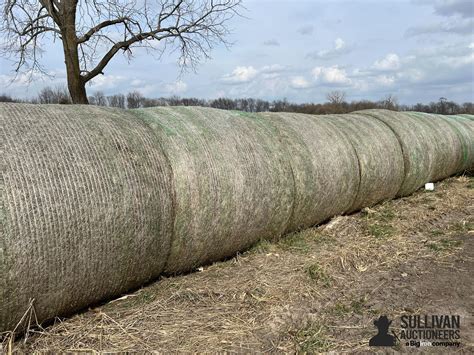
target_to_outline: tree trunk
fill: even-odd
[[[88,100],[85,87],[85,83],[80,79],[82,78],[77,78],[77,76],[72,76],[68,73],[67,77],[68,83],[68,89],[73,103],[76,104],[89,104]]]
[[[81,75],[79,61],[77,45],[75,42],[75,39],[72,39],[73,44],[70,37],[69,41],[63,34],[63,46],[64,50],[65,60],[67,75],[67,80],[68,88],[73,104],[88,104],[88,100],[85,87],[85,83],[83,80]]]
[[[73,103],[76,104],[88,104],[88,100],[85,85],[86,83],[81,75],[78,48],[78,43],[75,26],[75,13],[76,9],[74,3],[71,6],[64,9],[63,18],[64,23],[61,29],[63,46],[67,76],[68,89]]]

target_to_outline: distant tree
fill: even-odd
[[[208,103],[206,101],[206,100],[195,98],[183,98],[179,100],[179,105],[186,106],[204,106],[202,107],[208,106]]]
[[[334,105],[338,105],[342,104],[345,100],[346,96],[345,92],[336,90],[337,91],[332,91],[327,94],[326,97],[329,103],[333,104]]]
[[[399,107],[398,102],[398,100],[395,95],[389,94],[381,101],[381,108],[397,111]]]
[[[234,100],[227,98],[220,98],[213,100],[210,102],[210,106],[214,108],[217,108],[227,110],[235,110],[237,106],[235,100]]]
[[[129,109],[138,108],[142,106],[143,97],[141,93],[137,91],[132,91],[127,94],[127,106]]]
[[[44,88],[39,92],[38,97],[38,102],[42,104],[72,104],[67,88],[63,86],[59,86],[52,88],[48,86]]]
[[[368,100],[360,100],[362,101],[357,101],[351,102],[350,109],[351,111],[355,111],[369,109],[373,109],[377,107],[376,103]]]
[[[18,102],[20,101],[13,98],[9,95],[5,94],[0,94],[0,102]]]
[[[270,107],[270,111],[275,112],[285,112],[289,110],[290,105],[287,100],[286,98],[282,100],[276,100],[271,103]]]
[[[52,88],[50,87],[45,87],[40,91],[38,95],[38,99],[39,103],[44,104],[51,104],[56,103],[54,97],[54,93]]]
[[[421,103],[418,103],[414,105],[411,110],[413,111],[422,112],[428,112],[429,108],[430,107]]]
[[[455,114],[459,114],[461,110],[458,104],[452,101],[447,101],[445,104],[445,114],[451,115]]]
[[[466,102],[462,104],[462,110],[461,112],[465,114],[474,114],[474,103],[470,102]]]
[[[142,101],[142,106],[145,107],[167,106],[169,106],[167,99],[163,98],[152,99],[148,98],[144,98]]]
[[[448,99],[444,97],[440,97],[439,101],[438,102],[437,107],[435,112],[436,112],[440,114],[446,114],[447,104]]]
[[[179,54],[179,63],[183,68],[193,67],[201,60],[208,57],[214,45],[218,43],[228,44],[225,39],[228,32],[227,23],[240,9],[241,0],[115,0],[111,1],[97,0],[86,1],[70,0],[0,0],[3,17],[0,27],[3,45],[1,55],[16,59],[15,70],[37,71],[47,74],[39,62],[45,40],[59,40],[62,44],[66,69],[68,89],[74,103],[87,104],[86,83],[104,72],[111,59],[121,52],[130,59],[135,48],[144,47],[161,55],[165,50],[177,50]],[[155,42],[163,42],[158,46]]]
[[[327,94],[326,97],[329,103],[329,108],[328,106],[329,112],[326,113],[341,113],[345,112],[344,105],[346,96],[345,92],[335,90],[337,91],[332,91]]]
[[[102,91],[96,91],[93,95],[93,96],[89,98],[91,100],[91,104],[99,106],[107,106],[107,99],[105,95]]]
[[[115,94],[117,95],[112,95],[107,97],[107,101],[109,106],[114,107],[120,108],[124,109],[126,106],[126,99],[124,95],[122,94]]]
[[[264,100],[257,99],[256,102],[256,112],[262,112],[269,111],[269,106],[270,106],[268,101],[264,101]]]
[[[180,97],[176,95],[173,95],[167,99],[168,104],[171,106],[177,106],[181,105],[181,101],[182,102]]]

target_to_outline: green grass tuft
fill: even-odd
[[[438,252],[451,250],[461,246],[462,245],[462,241],[458,240],[442,239],[439,241],[434,241],[427,243],[427,247],[434,251]]]
[[[298,331],[295,338],[298,348],[298,353],[305,353],[309,354],[326,352],[330,349],[331,343],[325,334],[325,330],[324,326],[316,324],[312,324]]]
[[[273,245],[270,241],[262,239],[254,245],[248,250],[247,250],[246,254],[257,254],[268,253],[271,249]]]
[[[303,233],[295,233],[281,239],[278,243],[278,247],[284,250],[289,251],[293,251],[303,253],[307,253],[310,249],[308,244],[306,240],[305,239],[305,234]]]
[[[367,227],[368,233],[373,236],[377,238],[387,238],[393,235],[395,231],[395,230],[392,225],[387,224],[383,224],[375,223],[373,224],[369,224]]]
[[[311,279],[317,282],[322,284],[325,287],[330,287],[331,285],[332,279],[322,267],[317,263],[313,263],[306,268],[306,272]]]

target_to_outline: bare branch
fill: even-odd
[[[87,41],[95,34],[104,28],[110,26],[115,25],[121,23],[126,23],[126,21],[130,21],[129,19],[125,18],[117,18],[119,19],[109,20],[105,21],[96,26],[92,28],[85,34],[82,37],[78,38],[78,44],[83,43]]]
[[[157,52],[160,58],[166,49],[177,54],[178,63],[184,71],[188,66],[194,69],[201,60],[210,57],[210,52],[216,44],[230,45],[224,38],[229,34],[228,23],[235,15],[239,15],[242,0],[52,0],[0,0],[0,5],[3,11],[3,20],[0,30],[7,40],[2,49],[2,55],[16,58],[16,70],[41,71],[40,60],[43,41],[49,38],[62,40],[64,49],[69,89],[76,87],[82,96],[82,103],[86,102],[85,89],[80,87],[104,71],[111,59],[120,52],[130,59],[135,48],[146,48],[150,53]],[[75,95],[70,93],[74,101]]]

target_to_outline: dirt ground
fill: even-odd
[[[45,329],[33,329],[24,337],[10,344],[5,340],[3,349],[21,352],[60,351],[94,351],[99,352],[128,351],[205,352],[227,351],[232,352],[305,352],[312,353],[332,351],[368,352],[375,349],[368,346],[369,339],[377,333],[373,320],[384,314],[393,320],[391,328],[395,333],[400,332],[400,315],[430,314],[461,316],[460,348],[429,348],[443,353],[455,351],[469,353],[474,352],[474,223],[474,179],[470,177],[455,177],[436,184],[434,192],[420,191],[411,196],[390,201],[349,216],[336,217],[324,225],[300,232],[274,242],[261,242],[250,250],[226,261],[207,266],[187,275],[162,279],[133,293],[70,318],[57,321]],[[412,351],[416,349],[400,344],[392,350]]]

